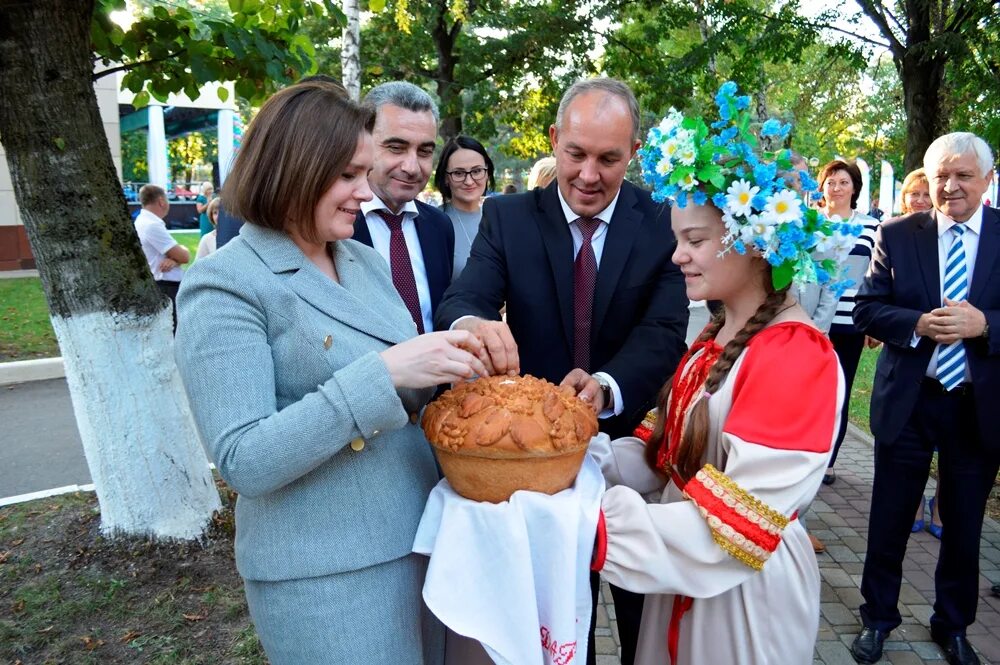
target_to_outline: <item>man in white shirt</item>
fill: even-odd
[[[134,224],[144,254],[156,284],[160,291],[169,297],[173,314],[173,324],[176,331],[176,297],[183,274],[181,266],[190,260],[190,253],[185,247],[177,243],[167,230],[164,220],[170,208],[164,189],[155,185],[147,184],[140,189],[139,198],[142,208],[135,219]]]

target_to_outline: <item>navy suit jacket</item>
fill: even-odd
[[[545,189],[486,199],[479,231],[464,269],[449,289],[435,316],[435,328],[446,329],[462,315],[472,315],[499,321],[499,308],[506,302],[507,322],[517,343],[522,373],[538,376],[558,384],[573,368],[573,240],[554,183]],[[689,309],[682,275],[670,259],[675,246],[668,207],[655,204],[648,193],[626,182],[622,186],[605,241],[596,284],[591,332],[591,371],[603,371],[612,376],[621,388],[624,410],[620,416],[601,421],[601,429],[613,436],[629,435],[654,402],[660,388],[675,370],[684,350]]]
[[[936,345],[930,338],[922,337],[915,348],[910,345],[919,315],[942,306],[939,270],[937,225],[933,213],[915,213],[880,224],[870,268],[859,290],[854,311],[855,325],[863,332],[885,343],[877,364],[871,403],[871,428],[879,445],[892,445],[916,408],[921,383]],[[980,434],[987,449],[1000,450],[1000,429],[993,418],[997,396],[1000,392],[1000,211],[984,206],[981,233],[968,302],[984,312],[990,329],[989,338],[965,339],[966,360],[972,375],[973,392]]]
[[[415,222],[425,268],[431,300],[431,311],[433,317],[444,294],[451,282],[453,271],[455,238],[453,225],[449,217],[437,208],[414,200],[418,211]],[[358,213],[355,224],[354,239],[371,247],[373,244],[364,214]]]

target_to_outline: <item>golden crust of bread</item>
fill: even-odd
[[[428,440],[436,447],[471,456],[495,458],[518,458],[555,455],[586,447],[589,441],[597,432],[597,419],[592,409],[576,397],[571,388],[562,389],[545,380],[526,375],[522,377],[494,376],[460,384],[445,393],[425,410],[422,425]]]
[[[530,376],[519,377],[495,376],[464,383],[446,392],[425,410],[422,426],[452,487],[462,496],[477,501],[499,502],[508,500],[514,491],[529,490],[553,494],[572,486],[583,461],[589,441],[597,432],[597,419],[592,409],[576,397],[571,389],[561,389],[550,382]]]

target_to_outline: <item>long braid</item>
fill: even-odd
[[[668,445],[664,438],[669,402],[674,375],[671,375],[661,388],[657,396],[656,407],[659,415],[656,419],[648,444],[645,449],[645,459],[650,468],[662,475],[663,469],[659,467],[658,460],[660,447]],[[712,316],[707,326],[696,339],[695,343],[711,340],[718,334],[725,322],[725,310],[721,306]],[[683,367],[678,367],[678,371],[682,371]]]
[[[775,291],[770,286],[770,274],[768,273],[768,294],[764,301],[743,327],[725,347],[722,353],[711,369],[706,380],[705,391],[710,394],[714,393],[725,380],[730,370],[751,338],[773,320],[781,310],[785,302],[788,288]],[[708,439],[709,427],[708,399],[700,399],[694,405],[688,419],[688,423],[678,448],[677,465],[681,477],[689,480],[704,464],[703,458]]]

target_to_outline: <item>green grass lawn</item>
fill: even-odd
[[[176,230],[170,232],[176,241],[188,249],[191,255],[191,260],[187,265],[183,266],[185,270],[191,266],[194,262],[198,246],[201,237],[199,230]]]
[[[39,278],[0,279],[0,362],[59,356],[59,351],[49,318],[46,301]]]
[[[39,278],[0,279],[0,362],[60,356],[60,352],[50,323],[47,305]],[[194,258],[201,235],[197,230],[189,231],[171,231],[171,235],[182,245],[189,249],[192,259],[185,269],[194,263]]]
[[[871,396],[876,360],[881,349],[866,349],[862,353],[850,398],[849,413],[849,421],[866,432],[870,433],[869,418],[869,403]]]

